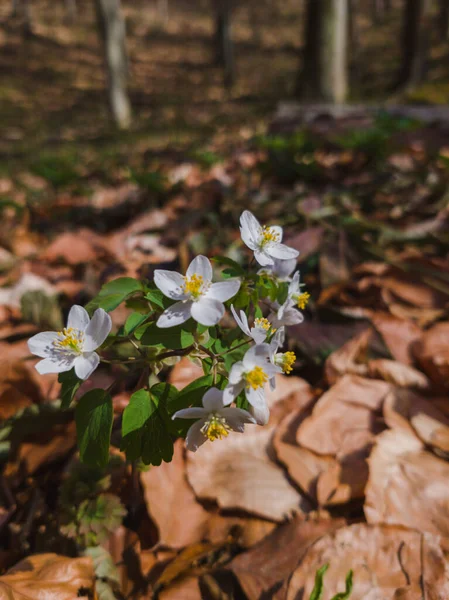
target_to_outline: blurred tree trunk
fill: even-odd
[[[12,0],[12,4],[11,17],[21,17],[23,20],[23,29],[25,34],[31,34],[32,30],[32,20],[31,15],[30,0]]]
[[[440,0],[439,28],[440,33],[440,37],[442,41],[449,39],[449,0]]]
[[[348,35],[350,43],[350,54],[356,54],[358,50],[359,46],[358,30],[357,23],[357,12],[356,14],[357,0],[348,0]]]
[[[222,66],[224,70],[224,85],[231,88],[235,81],[235,66],[231,24],[231,4],[230,0],[214,0],[215,16],[215,59],[216,63]]]
[[[66,16],[66,20],[68,23],[72,23],[76,20],[77,14],[77,5],[76,0],[65,0]]]
[[[115,123],[119,129],[127,129],[131,121],[131,108],[127,90],[128,68],[126,49],[125,24],[121,11],[120,0],[95,0],[98,26],[104,47],[105,59],[108,77],[108,85],[110,109]]]
[[[399,86],[404,87],[411,88],[424,81],[426,75],[428,54],[432,24],[430,16],[431,0],[406,0],[404,7],[402,29],[402,64],[398,82]]]
[[[322,101],[334,103],[342,103],[346,99],[348,84],[348,62],[347,58],[348,44],[349,7],[348,0],[308,0],[306,18],[305,46],[303,56],[303,67],[299,75],[297,91],[299,98],[310,101]]]
[[[374,22],[379,22],[383,20],[388,12],[391,10],[391,0],[371,0],[371,8],[372,18]]]

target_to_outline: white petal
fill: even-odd
[[[211,299],[219,300],[220,302],[224,302],[236,295],[240,287],[241,283],[238,279],[229,280],[215,283],[212,284],[205,295],[206,298]]]
[[[253,327],[251,330],[250,334],[256,344],[262,344],[265,340],[267,336],[267,332],[265,329],[261,328]]]
[[[281,226],[277,226],[275,225],[273,226],[269,226],[269,229],[274,233],[278,235],[278,240],[276,240],[280,243],[282,241],[283,235],[283,229]]]
[[[83,307],[78,305],[74,305],[70,310],[67,323],[67,327],[77,329],[84,332],[89,323],[90,319],[89,315]]]
[[[229,383],[232,384],[236,384],[240,382],[242,380],[242,376],[245,371],[245,369],[244,365],[242,361],[239,361],[232,365],[229,375]]]
[[[179,300],[187,297],[182,288],[184,284],[184,277],[180,274],[176,272],[165,270],[158,270],[160,269],[154,271],[154,283],[164,295],[175,300]]]
[[[300,252],[283,244],[271,244],[273,245],[268,245],[266,249],[268,254],[272,257],[278,259],[286,260],[297,257]]]
[[[256,421],[248,411],[239,408],[233,407],[228,407],[220,410],[220,415],[224,417],[228,425],[235,431],[240,432],[244,432],[244,423],[256,423]]]
[[[209,414],[204,408],[198,407],[190,407],[192,408],[181,409],[174,413],[172,419],[178,418],[187,419],[196,419],[205,417]]]
[[[255,419],[257,424],[262,426],[267,424],[269,420],[270,412],[269,407],[265,404],[261,404],[256,407],[252,406],[249,407],[249,411]]]
[[[206,326],[211,326],[217,324],[223,316],[224,312],[224,306],[220,301],[203,297],[192,305],[191,312],[191,316],[199,323]]]
[[[296,267],[297,263],[297,258],[290,258],[292,259],[283,260],[279,259],[275,259],[274,264],[272,268],[272,272],[281,280],[287,280]]]
[[[267,344],[260,344],[250,348],[246,353],[243,359],[243,364],[245,369],[249,370],[257,366],[265,366],[265,364],[269,362],[270,350],[270,346]]]
[[[58,373],[69,371],[73,366],[75,356],[69,357],[65,361],[58,362],[49,358],[44,359],[37,363],[35,367],[37,371],[41,374]]]
[[[262,266],[270,266],[274,264],[274,262],[273,258],[269,256],[266,252],[256,248],[254,251],[254,255],[257,262]]]
[[[249,328],[248,321],[247,317],[243,310],[240,311],[240,318],[238,315],[232,304],[231,307],[231,311],[237,323],[240,328],[246,335],[251,336],[251,333]]]
[[[195,422],[189,429],[186,438],[186,446],[189,451],[195,452],[201,445],[205,443],[207,439],[201,431],[201,429],[205,422],[204,418],[202,420]]]
[[[290,283],[288,289],[288,296],[291,297],[292,295],[299,294],[300,292],[300,273],[298,270],[294,275],[291,282]]]
[[[93,352],[76,357],[74,363],[75,372],[78,378],[85,380],[89,377],[98,366],[100,361],[100,358],[97,353]]]
[[[255,250],[259,243],[260,237],[262,232],[262,228],[258,220],[254,216],[251,212],[246,210],[242,214],[240,218],[240,228],[241,236],[243,241],[251,250]]]
[[[90,352],[98,348],[105,340],[111,331],[112,325],[112,320],[109,314],[101,308],[100,308],[95,311],[93,316],[85,331],[85,339],[83,349],[86,352]]]
[[[188,268],[186,274],[187,277],[190,277],[195,274],[203,277],[204,282],[208,282],[212,280],[212,267],[210,262],[208,258],[202,255],[200,255],[193,259]]]
[[[186,302],[178,302],[167,308],[162,314],[159,318],[157,322],[157,326],[161,328],[166,328],[175,326],[183,323],[191,317],[192,302],[188,301]]]
[[[270,347],[275,350],[273,351],[275,352],[284,344],[285,340],[285,329],[284,327],[280,327],[275,333],[270,343]]]
[[[282,320],[282,324],[289,326],[300,324],[304,321],[304,315],[297,309],[289,307],[285,311]]]
[[[245,392],[246,398],[251,405],[255,408],[259,408],[259,409],[263,408],[266,404],[265,397],[265,388],[260,388],[254,389],[251,387],[247,387],[249,388],[245,388]]]
[[[230,384],[225,388],[223,396],[223,403],[225,406],[229,404],[234,401],[234,400],[240,393],[244,388],[244,381],[240,381],[235,384]]]
[[[223,400],[223,391],[216,388],[212,387],[205,393],[202,399],[202,403],[204,407],[209,413],[218,411],[222,409],[224,405]]]
[[[28,347],[31,353],[35,355],[43,358],[52,356],[54,353],[54,349],[53,342],[57,339],[58,335],[57,332],[44,332],[37,334],[28,340]]]
[[[271,377],[269,381],[270,389],[272,391],[274,391],[276,388],[276,377]]]

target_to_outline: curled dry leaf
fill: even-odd
[[[449,476],[449,463],[426,451],[424,445],[413,432],[401,428],[384,432],[377,437],[376,444],[369,459],[369,479],[365,491],[366,497],[364,509],[366,518],[369,523],[384,523],[411,527],[437,535],[449,536],[449,490],[447,483]]]
[[[238,579],[243,590],[249,600],[257,600],[265,596],[270,597],[290,575],[310,545],[325,534],[345,525],[344,519],[333,520],[329,519],[304,521],[301,517],[295,519],[280,526],[251,550],[234,558],[228,567]]]
[[[188,453],[187,471],[189,481],[199,499],[216,501],[220,509],[237,509],[260,517],[279,522],[298,512],[307,512],[310,508],[309,503],[289,484],[281,467],[269,459],[268,452],[270,440],[273,431],[270,427],[260,428],[254,425],[246,427],[245,434],[230,433],[225,440],[202,446],[196,453]]]
[[[325,372],[327,381],[332,385],[341,377],[346,374],[351,374],[365,376],[368,374],[368,369],[366,355],[369,343],[373,333],[372,329],[368,328],[346,343],[340,348],[332,353],[325,362]]]
[[[105,239],[88,229],[82,228],[73,233],[69,232],[62,233],[57,237],[53,241],[40,256],[41,261],[54,262],[63,262],[70,265],[88,264],[99,259],[107,254],[105,250]]]
[[[368,362],[368,373],[370,377],[382,379],[399,387],[407,387],[425,390],[430,387],[430,383],[428,379],[423,373],[408,365],[396,361],[385,359],[375,359]]]
[[[345,375],[327,392],[322,396],[316,404],[311,415],[300,426],[297,433],[297,443],[321,455],[332,455],[341,458],[355,451],[364,449],[372,442],[376,433],[381,430],[383,426],[377,416],[380,412],[384,400],[391,387],[388,383],[377,380],[370,380],[354,375]]]
[[[374,312],[371,317],[371,322],[382,337],[388,349],[395,360],[411,366],[414,362],[412,351],[412,345],[422,336],[422,331],[416,324],[409,320],[399,318],[384,312]]]
[[[345,578],[350,568],[353,570],[353,590],[350,596],[351,600],[385,600],[393,598],[431,598],[437,600],[443,600],[449,596],[448,564],[439,544],[439,538],[404,528],[359,524],[345,527],[324,536],[309,548],[304,558],[294,572],[289,583],[286,600],[297,600],[309,598],[314,585],[315,572],[326,563],[330,565],[324,580],[324,592],[321,600],[329,600],[336,594],[344,589]]]
[[[388,426],[392,428],[401,428],[407,431],[414,431],[423,442],[435,450],[445,454],[449,453],[449,417],[438,406],[444,409],[447,404],[447,399],[427,399],[409,390],[395,390],[386,397],[384,405],[384,418]]]
[[[80,596],[80,592],[84,589],[84,595],[94,595],[94,573],[93,564],[90,558],[78,558],[74,559],[51,554],[42,554],[29,557],[21,561],[0,578],[0,600],[22,600],[30,598],[34,600],[47,600],[52,597],[58,600],[72,600]]]
[[[414,353],[419,364],[438,389],[445,390],[449,390],[449,322],[435,324],[431,329],[424,333],[420,340],[413,346]]]

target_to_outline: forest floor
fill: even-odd
[[[449,597],[449,386],[449,132],[446,124],[422,123],[407,116],[394,117],[384,111],[320,117],[306,125],[299,119],[272,122],[277,102],[291,95],[298,66],[300,15],[293,0],[273,8],[270,3],[238,8],[235,29],[240,80],[232,91],[223,90],[220,70],[211,64],[211,22],[207,4],[173,1],[168,25],[157,25],[155,8],[127,7],[135,123],[129,133],[112,132],[104,101],[104,73],[89,2],[84,2],[76,25],[64,24],[64,6],[41,0],[34,3],[33,35],[24,39],[18,22],[10,23],[6,6],[0,7],[0,131],[0,356],[0,600],[33,597],[32,589],[55,594],[57,598],[195,600],[311,599],[316,572],[329,562],[322,600],[383,598]],[[279,378],[268,426],[237,434],[188,456],[178,440],[173,463],[133,470],[114,449],[107,475],[86,470],[77,461],[73,410],[60,411],[58,378],[37,375],[25,341],[37,331],[61,327],[71,305],[88,303],[104,283],[119,276],[151,278],[155,267],[185,269],[191,256],[223,254],[241,262],[246,256],[238,234],[239,215],[248,207],[264,222],[284,225],[287,243],[300,250],[298,268],[311,296],[304,323],[289,330],[288,347],[298,356],[292,376]],[[374,28],[363,13],[359,23],[363,43],[351,68],[358,76],[353,101],[390,99],[400,51],[385,40],[398,39],[399,13],[395,10],[387,22]],[[429,80],[410,100],[446,101],[446,47],[435,45]],[[197,366],[184,359],[167,376],[179,388],[199,377]],[[103,365],[77,393],[110,386],[118,371]],[[132,390],[132,381],[114,393],[115,435]],[[124,307],[111,312],[117,328],[133,309]],[[87,543],[73,543],[73,529],[80,528]],[[367,60],[376,51],[388,61]],[[353,590],[346,576],[353,569]]]

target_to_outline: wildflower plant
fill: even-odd
[[[74,401],[80,460],[91,466],[101,467],[107,464],[114,417],[111,392],[118,380],[107,389],[92,389],[75,401],[76,393],[83,380],[88,379],[101,362],[117,365],[118,379],[138,383],[122,415],[120,447],[130,461],[156,465],[172,459],[174,442],[178,437],[186,438],[187,449],[194,451],[203,444],[226,438],[231,431],[243,433],[245,426],[264,425],[270,417],[265,392],[275,386],[276,373],[292,373],[296,357],[292,351],[282,352],[286,326],[301,323],[309,295],[303,291],[295,268],[298,251],[282,243],[283,233],[281,226],[262,226],[252,213],[245,210],[240,219],[241,237],[254,255],[245,267],[227,257],[219,256],[210,260],[204,256],[194,258],[184,274],[166,270],[155,270],[153,282],[124,277],[108,282],[86,307],[74,306],[70,311],[66,328],[59,332],[42,332],[29,340],[30,351],[43,359],[36,367],[40,373],[59,373],[62,409],[68,409]],[[202,366],[203,375],[180,391],[166,381],[166,373],[183,356]],[[123,325],[111,334],[112,323],[109,313],[123,303],[132,311]]]

